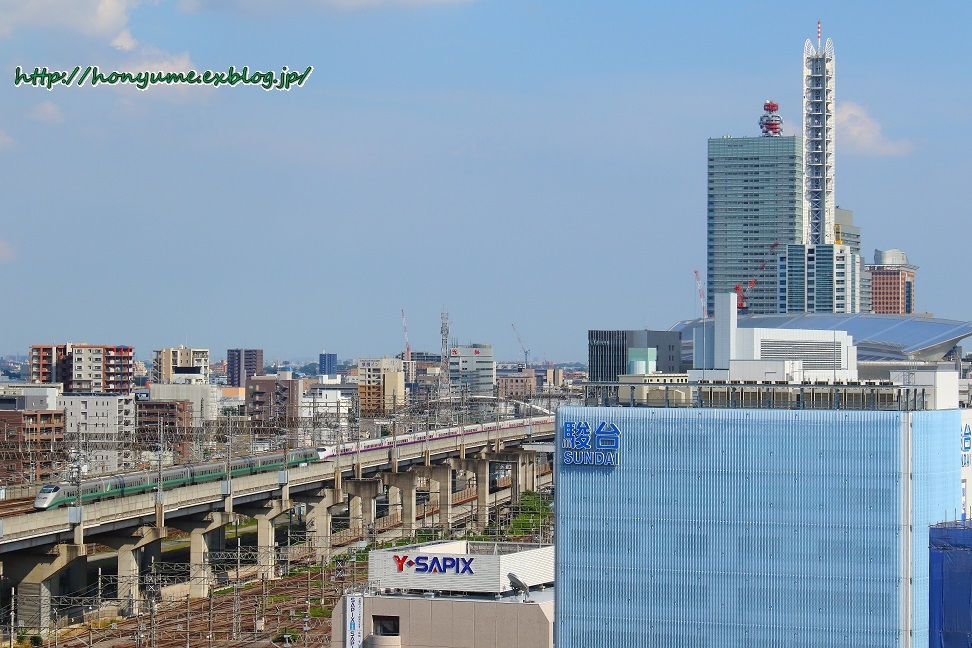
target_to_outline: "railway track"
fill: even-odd
[[[0,517],[30,513],[35,511],[33,504],[35,498],[20,498],[22,499],[4,500],[0,500]]]

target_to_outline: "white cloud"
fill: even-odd
[[[2,240],[0,240],[0,263],[9,262],[13,261],[18,257],[15,251],[9,244]]]
[[[893,140],[886,137],[882,132],[882,127],[867,111],[863,106],[850,102],[842,102],[837,107],[836,113],[837,131],[837,145],[839,149],[861,154],[875,156],[899,156],[909,154],[915,147],[911,141],[903,139]]]
[[[132,51],[138,43],[132,36],[128,28],[124,29],[111,41],[111,45],[117,49],[124,51]]]
[[[64,117],[59,108],[51,101],[43,101],[31,110],[29,116],[33,120],[45,123],[54,124],[63,123]]]
[[[4,0],[0,5],[0,35],[10,35],[15,28],[26,27],[54,28],[77,32],[90,36],[113,38],[118,37],[125,30],[130,12],[139,4],[139,0]]]

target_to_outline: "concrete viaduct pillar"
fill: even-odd
[[[237,506],[236,511],[255,519],[257,523],[258,575],[264,579],[272,579],[276,577],[275,569],[276,561],[274,519],[287,512],[291,507],[291,500],[270,500],[262,506]]]
[[[308,534],[307,542],[314,548],[316,561],[329,556],[331,545],[332,521],[330,507],[343,502],[343,492],[339,489],[324,488],[316,491],[309,491],[294,495],[292,499],[296,502],[301,502],[307,504],[307,510],[305,521]]]
[[[425,466],[418,466],[414,469],[418,476],[428,478],[432,484],[430,484],[430,494],[437,490],[439,497],[439,504],[438,525],[446,536],[450,533],[453,518],[452,511],[453,480],[452,476],[453,468],[451,464],[433,464]]]
[[[225,531],[224,527],[233,521],[234,515],[220,511],[213,511],[203,517],[174,519],[170,521],[172,526],[190,534],[190,596],[196,598],[208,596],[212,580],[212,573],[208,558],[209,551],[217,549],[220,539],[225,539]]]
[[[385,485],[389,489],[389,507],[390,511],[395,504],[400,505],[401,509],[402,536],[410,536],[414,535],[416,524],[416,495],[418,474],[412,471],[383,473],[381,477]]]
[[[521,450],[487,454],[486,458],[491,462],[505,463],[511,465],[511,502],[519,501],[522,492],[538,490],[536,465],[536,451]]]
[[[462,469],[468,472],[473,472],[476,476],[477,502],[477,513],[475,523],[475,527],[481,531],[487,529],[489,522],[489,510],[492,503],[489,490],[490,464],[490,459],[473,459],[471,460],[462,460],[460,463]]]
[[[343,481],[344,489],[350,496],[349,505],[349,525],[353,534],[358,533],[367,540],[374,527],[376,516],[376,505],[375,498],[384,491],[384,485],[380,479],[374,478],[372,479],[349,479]]]
[[[154,527],[139,527],[127,533],[98,536],[98,542],[116,550],[117,554],[118,575],[117,596],[120,600],[119,611],[124,615],[132,615],[137,613],[139,600],[141,596],[139,584],[141,571],[147,563],[160,560],[161,552],[161,543],[166,535],[166,530]]]
[[[86,583],[86,545],[60,544],[55,546],[55,554],[37,554],[18,552],[4,556],[4,575],[13,582],[16,589],[16,626],[30,632],[46,631],[50,625],[50,597],[83,589]]]

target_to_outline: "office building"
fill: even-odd
[[[228,349],[227,354],[227,385],[231,387],[245,387],[247,379],[257,375],[263,375],[263,349]]]
[[[715,293],[733,292],[737,285],[745,290],[750,314],[776,312],[776,252],[778,247],[803,242],[804,226],[803,166],[804,162],[803,140],[795,136],[783,136],[778,123],[776,128],[759,137],[726,137],[708,140],[707,265],[708,312],[713,312]],[[768,118],[779,119],[775,102],[766,102],[762,123]]]
[[[82,344],[65,344],[61,345],[35,345],[31,347],[30,362],[30,380],[35,383],[61,383],[65,394],[80,393],[131,394],[134,388],[134,349],[130,346],[92,345]]]
[[[521,366],[519,371],[513,373],[509,373],[497,376],[497,396],[501,399],[521,399],[533,396],[538,393],[537,375],[535,369],[525,369]]]
[[[618,380],[618,376],[629,373],[629,362],[637,355],[646,353],[649,348],[655,350],[655,370],[665,373],[677,373],[681,371],[681,333],[669,331],[632,330],[588,330],[588,379],[592,382],[613,382]]]
[[[912,647],[926,644],[928,635],[928,525],[961,506],[956,374],[935,398],[935,388],[881,385],[869,387],[875,399],[853,400],[866,394],[861,386],[822,385],[818,392],[806,385],[700,385],[696,397],[665,407],[564,407],[558,408],[555,470],[556,582],[557,648],[800,646],[804,648],[831,648],[835,646]]]
[[[915,312],[915,271],[919,268],[908,263],[907,255],[899,249],[886,250],[875,250],[874,263],[867,266],[871,277],[872,309],[873,313],[902,314],[910,314]]]
[[[137,421],[136,440],[139,448],[144,452],[158,451],[158,445],[161,439],[163,455],[176,463],[188,463],[192,461],[193,439],[192,424],[193,414],[191,401],[185,400],[162,401],[144,400],[137,400],[135,404]]]
[[[859,254],[855,254],[848,245],[828,244],[813,245],[790,245],[785,247],[778,258],[778,313],[857,313],[861,311],[861,272],[864,267]]]
[[[331,353],[323,352],[319,354],[319,363],[318,373],[321,375],[326,375],[328,376],[337,374],[337,353]]]
[[[437,541],[374,551],[368,554],[368,577],[381,587],[346,594],[333,609],[331,647],[374,646],[401,648],[553,648],[554,620],[553,591],[554,555],[553,546],[502,542]],[[515,591],[510,576],[531,590],[528,595]]]
[[[159,383],[176,382],[176,377],[182,375],[188,375],[203,382],[209,382],[210,366],[210,357],[208,349],[193,349],[180,345],[179,347],[173,348],[158,349],[153,352],[152,380]]]
[[[492,346],[488,344],[470,344],[463,346],[454,346],[450,348],[449,366],[450,392],[457,398],[463,393],[467,396],[493,396],[496,383],[496,364],[494,359]]]

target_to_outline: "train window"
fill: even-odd
[[[51,493],[59,491],[59,487],[55,485],[44,485],[40,491],[40,493]]]

